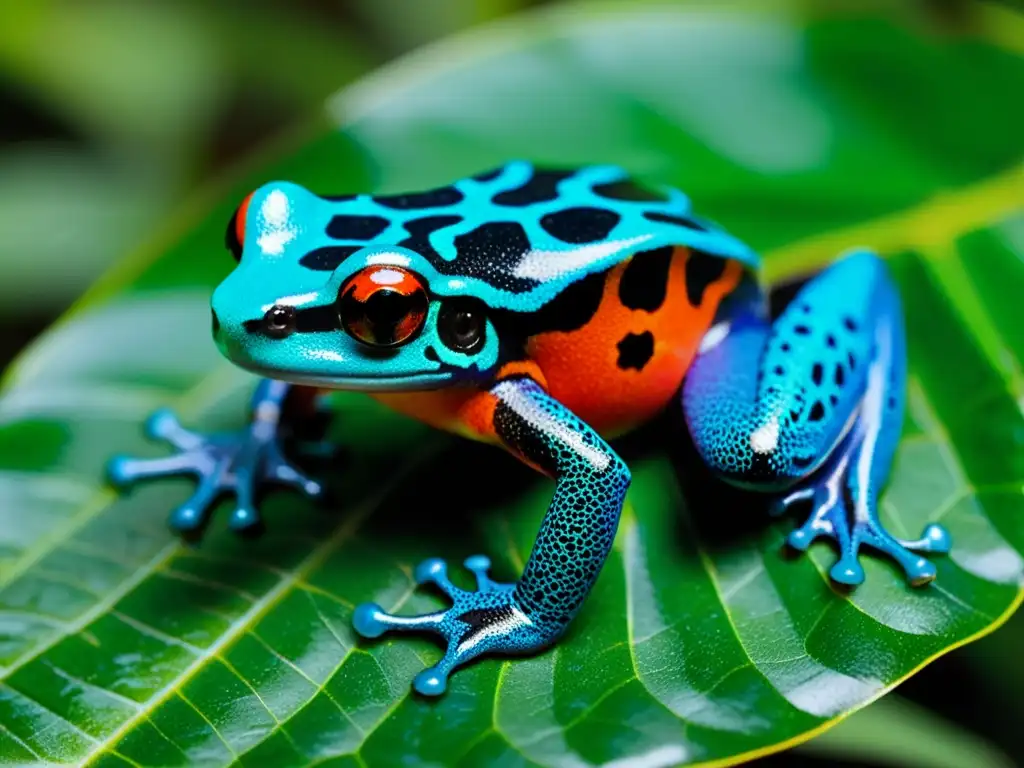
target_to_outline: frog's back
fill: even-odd
[[[502,324],[502,336],[523,338],[521,357],[537,367],[552,395],[603,434],[619,433],[647,419],[670,401],[723,297],[737,284],[744,269],[756,269],[757,257],[746,245],[711,222],[693,215],[689,199],[680,190],[642,185],[617,166],[598,165],[572,169],[541,169],[520,160],[448,186],[416,194],[352,198],[353,212],[365,216],[389,211],[388,218],[411,236],[395,243],[421,253],[441,277],[432,287],[479,298]],[[418,402],[429,395],[415,395],[417,413],[433,409]],[[437,396],[448,403],[451,394]]]
[[[617,165],[594,165],[568,170],[539,168],[525,161],[512,161],[499,168],[434,189],[395,195],[346,195],[328,198],[330,222],[321,236],[323,247],[313,249],[298,263],[301,268],[330,271],[365,246],[399,246],[416,252],[437,276],[430,284],[435,294],[470,295],[494,310],[536,312],[570,286],[593,273],[605,271],[636,254],[666,246],[684,246],[757,268],[757,257],[744,243],[712,223],[693,215],[688,197],[677,189],[640,185]]]
[[[616,435],[644,422],[661,410],[676,392],[723,298],[737,286],[745,270],[757,268],[757,258],[744,244],[710,222],[693,215],[688,199],[678,190],[645,186],[613,166],[593,166],[569,171],[530,169],[529,177],[520,186],[497,196],[498,201],[518,203],[524,212],[542,203],[556,210],[540,217],[541,229],[580,250],[606,248],[617,256],[601,271],[580,270],[569,274],[562,290],[537,311],[512,313],[513,336],[524,338],[523,358],[535,365],[552,395],[604,435]],[[556,265],[558,250],[550,247],[544,256]],[[511,169],[524,172],[512,163],[497,173],[496,180]]]

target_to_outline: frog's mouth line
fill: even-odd
[[[262,377],[286,382],[298,385],[337,390],[366,391],[410,391],[435,387],[439,384],[450,380],[453,375],[449,372],[427,371],[411,374],[390,374],[351,376],[312,373],[269,368],[244,360],[231,357],[231,362],[248,371]]]

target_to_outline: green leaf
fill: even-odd
[[[378,59],[372,40],[360,39],[355,32],[339,24],[325,24],[324,19],[295,6],[261,3],[209,3],[202,0],[191,0],[190,9],[201,18],[203,30],[214,36],[228,69],[250,89],[267,98],[305,108],[318,102],[368,69]],[[240,11],[244,12],[244,23],[240,23]]]
[[[857,712],[839,725],[798,748],[805,755],[849,761],[865,760],[874,765],[887,765],[896,768],[961,768],[968,765],[974,768],[1012,768],[1013,762],[989,744],[955,724],[895,695],[890,695]]]
[[[58,115],[101,142],[112,157],[147,170],[169,167],[174,177],[187,176],[218,114],[231,106],[227,101],[251,91],[259,95],[257,120],[269,120],[284,106],[309,108],[368,68],[368,47],[345,27],[325,25],[322,19],[294,7],[283,10],[264,3],[208,3],[197,0],[174,3],[141,3],[124,0],[81,2],[77,0],[7,0],[0,12],[0,61],[7,77]]]
[[[634,2],[562,8],[494,26],[425,50],[342,92],[309,127],[195,204],[148,250],[113,273],[17,363],[0,404],[0,754],[8,764],[47,760],[89,765],[338,764],[587,765],[634,759],[645,765],[737,761],[797,744],[880,696],[934,658],[996,628],[1020,604],[1024,579],[1023,332],[1017,303],[1024,290],[1023,63],[975,31],[958,37],[911,12],[807,11],[804,4],[749,11],[725,4],[689,7]],[[243,192],[270,178],[290,178],[324,192],[396,190],[438,183],[518,156],[546,163],[613,162],[688,190],[698,207],[765,252],[767,275],[780,280],[824,264],[840,250],[863,242],[884,250],[904,293],[911,347],[908,423],[882,513],[896,535],[914,536],[928,520],[943,519],[956,541],[931,587],[912,591],[889,563],[868,559],[866,585],[847,596],[828,588],[829,548],[790,561],[779,550],[794,521],[742,524],[754,511],[686,501],[661,443],[632,446],[634,481],[614,552],[570,634],[555,649],[529,659],[488,659],[457,673],[441,702],[410,696],[411,677],[440,654],[429,641],[358,642],[349,627],[352,605],[368,599],[407,613],[433,609],[439,602],[413,588],[409,569],[423,557],[491,553],[500,579],[518,575],[552,487],[504,454],[438,435],[352,395],[339,396],[339,435],[352,457],[337,474],[343,504],[326,514],[287,494],[267,499],[268,535],[258,542],[238,541],[217,525],[200,548],[184,549],[165,530],[166,515],[191,491],[187,481],[152,484],[120,499],[101,485],[102,466],[111,452],[163,453],[140,437],[139,423],[155,406],[172,405],[187,423],[209,429],[240,425],[252,379],[219,359],[208,334],[208,292],[232,265],[221,249],[224,224]]]

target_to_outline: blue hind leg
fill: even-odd
[[[918,540],[899,540],[883,528],[878,516],[878,493],[887,480],[904,419],[906,364],[905,335],[900,298],[881,260],[869,251],[859,251],[842,258],[805,286],[773,325],[756,303],[736,301],[726,308],[692,366],[683,390],[684,413],[698,450],[711,469],[734,485],[780,494],[773,508],[780,513],[797,504],[810,502],[812,511],[808,520],[788,537],[789,545],[802,551],[821,536],[835,540],[841,556],[829,573],[834,581],[848,585],[861,584],[865,576],[858,557],[865,546],[895,559],[912,585],[924,585],[936,577],[936,567],[921,554],[949,551],[949,534],[938,524],[928,525]]]

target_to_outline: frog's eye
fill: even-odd
[[[467,354],[475,353],[482,348],[485,338],[486,319],[483,309],[475,302],[464,300],[453,300],[444,303],[438,317],[438,330],[441,341],[451,349]]]
[[[429,302],[426,288],[419,277],[399,266],[377,265],[362,269],[347,280],[339,293],[339,313],[343,329],[350,335],[365,344],[380,347],[393,347],[412,340],[423,327],[426,319]]]
[[[245,238],[245,224],[248,206],[253,194],[249,193],[242,201],[231,217],[225,235],[225,244],[236,260],[240,262]]]

